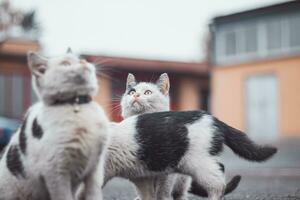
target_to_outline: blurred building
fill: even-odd
[[[39,30],[35,23],[34,12],[30,12],[28,13],[12,8],[8,0],[0,3],[0,151],[2,145],[5,145],[8,141],[13,131],[18,127],[19,121],[23,116],[30,104],[36,100],[36,98],[31,88],[31,77],[27,65],[26,55],[28,50],[39,50],[40,46],[37,39]]]
[[[38,50],[40,46],[36,42],[25,40],[19,40],[9,39],[4,42],[0,43],[0,116],[17,119],[21,118],[24,113],[30,104],[36,99],[31,88],[31,76],[29,70],[27,66],[27,59],[26,55],[28,50]]]
[[[10,1],[3,1],[0,5],[0,79],[0,116],[12,118],[20,118],[25,111],[34,99],[33,93],[31,89],[31,84],[29,71],[27,65],[26,55],[28,50],[39,50],[40,46],[38,40],[40,30],[35,20],[35,16],[33,11],[29,12],[25,12],[17,9],[11,6]]]
[[[87,60],[95,63],[99,63],[99,72],[100,92],[97,99],[104,107],[107,113],[114,121],[121,121],[120,102],[121,97],[125,91],[126,85],[126,80],[128,73],[133,73],[138,81],[150,81],[155,82],[161,73],[167,72],[169,76],[171,85],[170,89],[171,109],[174,110],[189,110],[201,108],[207,110],[209,106],[208,104],[209,98],[209,75],[210,71],[207,63],[191,63],[138,59],[101,56],[86,55]]]
[[[253,137],[262,140],[275,140],[281,137],[294,136],[300,137],[300,26],[300,1],[293,1],[279,4],[214,18],[210,24],[211,38],[211,46],[210,61],[213,65],[212,76],[212,112],[221,119],[240,129],[245,130]]]
[[[18,127],[19,121],[23,118],[24,114],[27,109],[32,103],[36,101],[36,97],[31,87],[31,76],[29,70],[27,66],[27,60],[26,56],[28,50],[37,50],[40,48],[38,43],[33,41],[16,39],[7,39],[0,43],[0,151],[3,146],[9,141],[11,135]]]

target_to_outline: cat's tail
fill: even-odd
[[[203,197],[208,197],[207,191],[200,185],[195,181],[193,181],[190,188],[189,192],[195,195]],[[226,195],[226,194],[230,193],[237,188],[241,179],[241,177],[240,175],[236,175],[227,183],[224,194]]]
[[[250,161],[262,162],[270,158],[277,152],[277,148],[270,146],[262,146],[255,143],[244,133],[216,119],[216,123],[215,124],[221,133],[223,133],[225,143],[233,152],[241,157]]]

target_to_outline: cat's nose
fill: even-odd
[[[88,63],[86,60],[82,59],[79,61],[79,62],[81,66],[85,69],[89,68],[87,67]]]
[[[80,64],[85,65],[87,64],[87,61],[85,59],[81,59],[80,62]]]
[[[135,93],[134,96],[136,98],[140,96],[140,94],[139,93]]]

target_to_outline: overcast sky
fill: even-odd
[[[25,9],[36,9],[38,20],[43,28],[43,34],[41,39],[45,52],[49,55],[57,55],[63,52],[69,46],[78,53],[88,53],[117,56],[122,56],[155,59],[186,61],[202,61],[204,54],[204,45],[208,30],[207,26],[213,17],[217,16],[273,4],[285,1],[283,0],[170,0],[47,0],[10,0],[15,6]]]

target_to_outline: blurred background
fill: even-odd
[[[27,67],[26,54],[28,50],[39,51],[48,56],[61,55],[69,46],[78,54],[95,63],[102,70],[98,77],[101,91],[96,99],[104,108],[111,120],[118,121],[122,120],[120,115],[119,100],[125,90],[125,83],[128,72],[134,73],[139,81],[155,81],[161,73],[168,72],[171,85],[170,93],[172,110],[187,110],[204,109],[229,124],[248,133],[251,138],[261,143],[273,143],[279,147],[279,154],[265,164],[250,164],[236,158],[227,150],[224,157],[226,169],[229,175],[239,173],[245,177],[236,193],[231,195],[231,199],[272,199],[300,199],[300,1],[266,0],[230,0],[226,1],[176,0],[123,0],[92,0],[88,1],[78,0],[70,1],[0,0],[0,148],[4,147],[12,134],[18,127],[27,108],[38,100],[31,88],[31,77]],[[128,189],[121,180],[107,186],[106,199],[133,199],[132,189]]]

